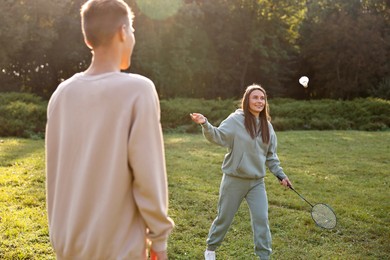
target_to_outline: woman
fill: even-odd
[[[243,96],[240,109],[238,109],[222,122],[219,127],[215,127],[208,122],[204,115],[197,113],[190,114],[194,122],[202,125],[203,134],[208,141],[229,148],[222,165],[223,178],[221,182],[218,206],[218,213],[210,228],[207,241],[207,248],[205,252],[205,259],[215,259],[215,251],[221,244],[243,199],[247,201],[250,210],[252,229],[254,234],[255,252],[262,260],[269,259],[271,252],[271,235],[268,220],[268,204],[264,181],[267,166],[274,175],[282,179],[281,184],[287,187],[291,183],[280,166],[280,162],[276,153],[277,139],[270,121],[269,110],[265,89],[258,85],[250,85],[246,90]]]

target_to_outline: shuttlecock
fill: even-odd
[[[302,86],[306,88],[308,87],[309,79],[307,76],[302,76],[299,80],[299,82]]]

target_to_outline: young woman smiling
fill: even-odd
[[[277,177],[282,179],[281,184],[286,187],[291,184],[288,178],[283,171],[276,152],[277,142],[276,135],[270,122],[269,109],[266,92],[260,85],[252,85],[247,87],[242,99],[241,108],[230,115],[217,127],[210,124],[204,115],[192,112],[191,117],[195,123],[201,124],[204,137],[210,142],[227,148],[228,150],[221,167],[223,176],[221,181],[217,215],[210,228],[207,240],[207,248],[205,252],[205,259],[215,259],[215,251],[221,244],[243,199],[247,201],[249,207],[255,247],[255,253],[263,260],[269,259],[272,251],[271,246],[271,235],[268,220],[268,203],[264,180],[266,172],[266,167]]]

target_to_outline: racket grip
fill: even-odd
[[[276,177],[280,180],[278,181],[282,181],[284,179],[279,176]],[[292,188],[290,184],[287,185],[289,186],[287,187]]]

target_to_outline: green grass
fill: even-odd
[[[5,138],[0,143],[0,259],[55,259],[49,243],[45,204],[44,143],[42,140],[33,140]]]
[[[270,206],[269,213],[271,230],[273,237],[273,259],[389,259],[390,251],[390,207],[389,194],[390,132],[326,131],[292,131],[278,133],[279,155],[285,171],[297,190],[313,203],[323,202],[332,206],[338,217],[338,226],[333,230],[324,230],[315,226],[310,217],[310,207],[293,192],[280,186],[275,177],[268,173],[266,180],[268,196]],[[166,154],[169,183],[170,203],[170,215],[175,221],[176,227],[169,239],[169,259],[202,259],[209,227],[216,214],[216,207],[221,176],[220,169],[225,149],[208,143],[200,134],[165,134]],[[43,140],[33,140],[4,138],[0,146],[0,259],[55,259],[49,243],[45,206],[44,145]],[[254,259],[252,235],[248,207],[244,201],[238,212],[224,242],[217,252],[218,259]]]

